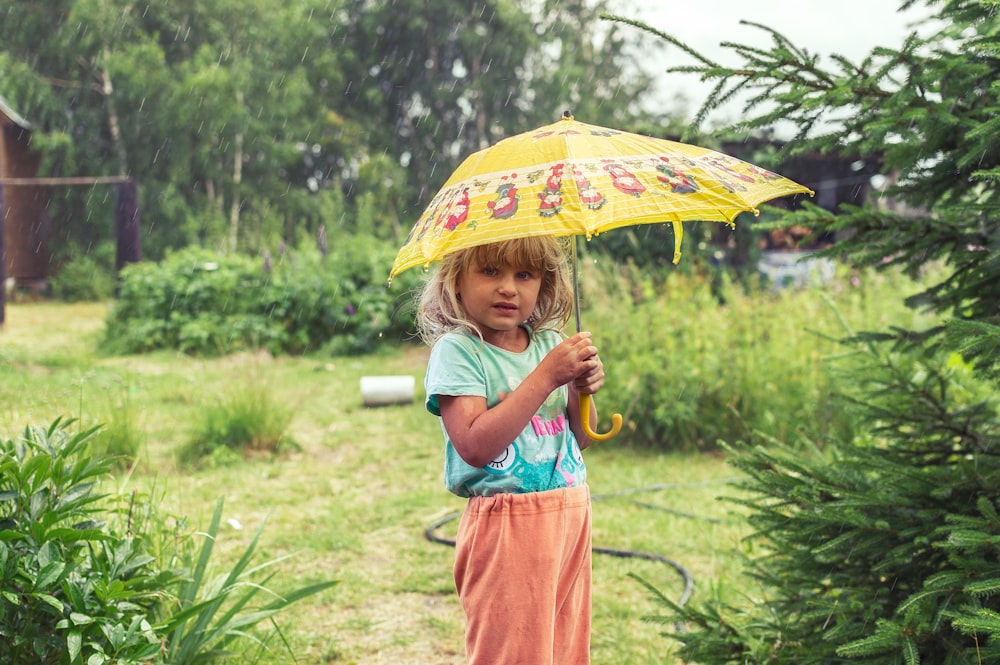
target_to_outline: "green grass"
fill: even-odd
[[[426,525],[464,506],[442,488],[441,438],[438,423],[422,409],[422,380],[427,351],[421,347],[373,349],[372,355],[356,358],[296,358],[249,354],[206,360],[165,352],[129,357],[100,357],[94,353],[107,306],[86,304],[9,303],[6,324],[0,335],[0,427],[11,436],[28,424],[49,424],[56,416],[77,417],[90,425],[106,414],[110,398],[127,390],[129,411],[145,430],[131,477],[114,479],[119,486],[147,488],[164,497],[163,509],[207,526],[220,496],[225,502],[216,554],[220,563],[234,563],[263,525],[258,549],[266,560],[294,553],[281,567],[273,589],[337,578],[339,586],[292,606],[277,619],[300,663],[457,665],[463,662],[463,619],[451,580],[452,549],[424,539]],[[663,454],[634,446],[624,436],[596,445],[586,452],[595,502],[595,546],[659,554],[685,565],[696,578],[696,597],[712,594],[737,599],[748,590],[737,575],[735,554],[747,529],[718,498],[730,491],[731,470],[720,456]],[[594,561],[593,662],[638,665],[670,663],[672,643],[642,616],[659,612],[648,593],[629,574],[637,574],[678,599],[684,583],[673,569],[659,562],[597,555]],[[288,436],[297,446],[278,456],[256,456],[226,464],[181,465],[178,455],[210,407],[238,386],[262,381],[270,398],[292,408]],[[361,376],[403,374],[417,377],[417,399],[414,404],[379,408],[363,407],[359,386]],[[278,648],[263,661],[281,665],[291,660]],[[454,533],[454,521],[441,527],[442,536]]]

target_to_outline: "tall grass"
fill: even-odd
[[[123,470],[131,468],[145,447],[146,439],[146,430],[140,410],[134,402],[135,387],[126,380],[116,381],[107,386],[105,405],[94,407],[90,415],[103,425],[94,437],[89,448],[100,456],[109,458],[116,469]]]
[[[241,662],[269,662],[274,655],[265,651],[269,640],[276,635],[288,647],[281,629],[274,621],[274,617],[294,603],[332,587],[337,582],[324,582],[308,585],[292,591],[279,593],[268,588],[276,572],[275,566],[288,557],[281,557],[258,564],[255,560],[263,529],[259,528],[233,567],[217,572],[210,565],[222,520],[224,500],[220,498],[217,503],[200,548],[181,548],[175,561],[169,562],[188,572],[178,586],[174,605],[169,608],[158,627],[166,636],[163,647],[164,662],[173,665],[197,665],[225,660],[236,655],[234,647],[238,645],[243,648]],[[262,638],[249,631],[259,624],[269,624],[272,630]],[[259,647],[247,649],[248,641]]]
[[[277,452],[290,449],[295,445],[288,432],[294,415],[293,405],[279,399],[270,389],[260,369],[251,362],[243,375],[228,386],[223,394],[202,404],[189,439],[179,452],[181,463],[189,463],[207,458],[217,464],[231,463],[246,455]]]
[[[824,289],[771,291],[762,285],[740,286],[722,276],[714,279],[677,273],[659,280],[625,266],[588,265],[584,285],[586,326],[594,331],[608,374],[601,410],[622,410],[632,440],[667,450],[711,450],[720,441],[752,440],[758,433],[791,442],[801,438],[820,442],[832,435],[850,439],[853,424],[838,396],[840,389],[836,360],[843,352],[835,340],[847,336],[849,327],[863,331],[892,322],[902,326],[912,323],[914,314],[881,295],[916,290],[913,284],[901,276],[841,271],[839,280]]]

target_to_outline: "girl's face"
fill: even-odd
[[[542,277],[539,271],[527,266],[495,265],[474,260],[469,267],[459,278],[457,286],[463,308],[471,321],[476,324],[486,342],[498,347],[513,350],[523,350],[524,338],[518,327],[533,314],[542,283]]]

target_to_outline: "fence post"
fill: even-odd
[[[6,249],[6,210],[4,200],[4,195],[5,187],[0,184],[0,328],[3,328],[5,321],[6,291],[6,266],[7,262]]]
[[[141,218],[137,185],[133,179],[129,179],[117,185],[116,190],[115,222],[116,244],[116,250],[115,269],[117,274],[126,264],[141,261]]]

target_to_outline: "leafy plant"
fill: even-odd
[[[94,490],[109,468],[109,460],[86,458],[85,447],[97,428],[71,433],[68,428],[72,421],[56,420],[49,428],[27,427],[18,439],[0,439],[0,639],[0,661],[13,665],[33,663],[80,663],[137,662],[153,657],[159,650],[158,639],[146,620],[146,612],[158,602],[159,572],[131,537],[110,534],[101,518],[101,495]]]
[[[0,662],[10,665],[120,665],[156,662],[175,664],[209,663],[228,653],[240,639],[264,646],[268,639],[252,636],[251,629],[264,621],[271,622],[272,635],[280,633],[274,616],[299,600],[332,587],[336,582],[321,582],[280,593],[269,588],[284,557],[254,563],[263,526],[231,569],[212,575],[212,552],[217,539],[223,504],[220,498],[208,530],[197,535],[185,532],[187,520],[172,520],[172,530],[151,503],[128,495],[106,496],[96,491],[111,464],[105,456],[88,456],[87,447],[98,428],[71,433],[71,421],[55,420],[49,428],[29,427],[17,439],[0,439]]]
[[[275,632],[281,634],[273,619],[275,615],[299,600],[331,588],[336,582],[320,582],[279,594],[266,587],[276,573],[271,568],[289,557],[280,557],[261,564],[251,565],[264,527],[259,529],[234,566],[227,571],[212,576],[209,564],[217,538],[222,516],[223,501],[220,497],[200,549],[183,548],[176,563],[189,572],[180,584],[173,604],[167,608],[170,612],[156,627],[167,636],[164,645],[164,661],[173,665],[194,665],[213,661],[232,654],[230,650],[235,642],[249,638],[261,644],[265,643],[251,636],[247,630],[263,622],[271,622]],[[263,604],[255,605],[259,595],[265,597]],[[263,573],[263,579],[256,578]]]
[[[52,294],[55,298],[68,302],[108,300],[114,295],[115,279],[112,269],[97,257],[87,254],[79,254],[74,256],[60,268],[58,273],[49,281]]]

